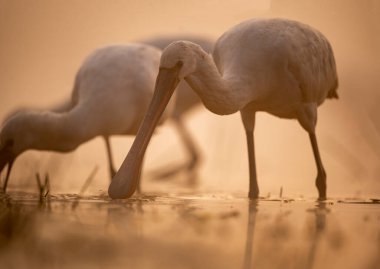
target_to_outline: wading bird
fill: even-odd
[[[112,156],[108,139],[109,135],[123,135],[130,134],[135,135],[141,122],[153,94],[155,79],[158,72],[161,50],[148,45],[138,44],[130,44],[126,45],[114,45],[101,48],[92,53],[84,62],[77,73],[74,84],[71,101],[67,104],[51,111],[23,110],[13,115],[4,123],[0,135],[0,172],[8,163],[8,169],[3,188],[5,192],[13,162],[21,153],[29,149],[68,152],[74,150],[83,143],[97,136],[104,136],[106,143],[109,161],[110,172],[113,173]]]
[[[247,139],[250,177],[248,197],[256,199],[260,195],[257,182],[253,134],[256,112],[264,111],[281,118],[296,119],[309,134],[318,172],[316,182],[320,200],[326,198],[326,175],[319,153],[315,131],[317,116],[317,108],[327,98],[338,98],[337,91],[338,82],[333,51],[328,41],[319,31],[299,22],[283,19],[252,19],[241,23],[224,33],[216,42],[212,56],[206,53],[196,44],[186,41],[180,41],[170,44],[163,52],[160,62],[160,69],[156,82],[154,95],[139,131],[127,156],[110,184],[108,191],[111,198],[129,198],[135,191],[138,181],[138,172],[147,146],[157,123],[171,97],[178,82],[184,78],[200,97],[203,103],[211,112],[221,115],[227,115],[240,111]]]
[[[65,152],[72,151],[81,144],[97,136],[102,136],[105,142],[110,178],[115,175],[110,139],[110,135],[135,135],[146,111],[154,89],[154,80],[158,72],[160,51],[154,48],[162,49],[173,41],[179,38],[186,38],[198,43],[207,51],[211,51],[212,42],[204,38],[191,36],[171,36],[148,39],[135,44],[109,46],[97,50],[88,57],[79,70],[76,77],[71,100],[64,103],[47,111],[24,109],[11,114],[5,119],[0,135],[0,173],[8,163],[8,169],[3,187],[5,192],[14,160],[23,152],[32,149]],[[185,82],[178,85],[178,97],[167,116],[171,117],[190,156],[189,162],[182,167],[168,171],[162,174],[172,174],[183,168],[190,170],[195,168],[199,158],[195,145],[183,122],[182,115],[201,102],[199,98]],[[150,46],[141,45],[141,42]]]

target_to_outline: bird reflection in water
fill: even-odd
[[[244,269],[252,268],[253,261],[252,256],[254,238],[254,234],[256,219],[256,217],[258,209],[258,200],[254,199],[256,200],[249,200],[248,213],[247,232],[245,250],[243,268]]]
[[[326,205],[328,204],[325,202],[318,201],[315,208],[307,210],[310,212],[315,214],[315,229],[313,234],[312,235],[311,239],[311,243],[308,255],[306,267],[304,268],[311,269],[312,269],[315,263],[317,250],[321,240],[325,232],[326,226],[326,217],[330,210]]]
[[[299,261],[296,263],[298,268],[303,268],[310,269],[314,268],[315,263],[321,239],[325,233],[326,228],[326,224],[327,214],[331,211],[328,207],[328,203],[324,202],[318,201],[315,207],[306,211],[314,214],[314,220],[312,230],[310,231],[309,242],[309,247],[307,251],[303,253],[299,257],[304,256],[306,262]],[[255,268],[253,254],[255,233],[256,228],[256,221],[258,210],[259,200],[250,200],[248,206],[248,213],[246,234],[246,238],[243,263],[242,269],[248,269]],[[284,237],[280,240],[288,240],[288,237]],[[260,233],[261,229],[259,227],[259,231],[256,231]],[[273,251],[273,246],[269,248]],[[275,226],[277,226],[278,219]],[[280,216],[284,216],[281,213]],[[278,264],[275,261],[274,264]]]

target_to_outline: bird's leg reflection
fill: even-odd
[[[306,268],[308,269],[312,269],[314,264],[317,249],[321,238],[325,230],[326,226],[326,216],[327,214],[330,210],[326,207],[326,203],[325,202],[317,201],[317,203],[316,208],[308,210],[310,211],[308,212],[313,212],[315,216],[315,230],[313,235],[312,236],[310,249],[308,255]]]
[[[249,200],[248,214],[247,229],[246,241],[244,259],[243,269],[248,269],[252,268],[252,254],[254,237],[255,225],[256,217],[258,209],[257,208],[258,204],[258,200],[256,199],[254,200]]]

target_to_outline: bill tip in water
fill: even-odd
[[[136,189],[137,188],[132,185],[134,184],[128,184],[127,180],[120,181],[116,176],[112,179],[112,181],[108,189],[108,194],[111,199],[126,199],[131,197],[134,193]]]

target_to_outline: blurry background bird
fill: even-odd
[[[102,136],[105,142],[110,178],[115,174],[115,170],[110,140],[110,135],[134,135],[144,115],[153,92],[153,84],[158,71],[158,62],[161,50],[149,46],[133,44],[107,46],[96,50],[83,63],[76,76],[71,98],[54,108],[43,111],[24,109],[14,112],[7,116],[0,132],[0,173],[7,164],[8,168],[3,185],[3,190],[6,190],[13,163],[20,154],[30,149],[63,152],[74,151],[80,145],[97,136]],[[181,97],[179,102],[173,101],[172,105],[175,109],[170,108],[166,116],[172,117],[179,134],[190,156],[190,160],[182,166],[161,173],[161,177],[166,177],[183,169],[191,171],[196,167],[199,157],[195,145],[180,116],[199,103],[199,99],[189,89],[185,82],[178,86]],[[159,48],[170,44],[176,37],[150,39],[143,43]],[[210,50],[212,45],[207,39],[187,37],[203,44],[206,50]]]
[[[98,49],[87,57],[76,75],[70,100],[66,104],[51,110],[42,110],[25,109],[11,114],[1,127],[0,136],[0,172],[8,165],[8,170],[2,188],[5,192],[13,164],[19,155],[28,150],[42,150],[62,152],[69,152],[74,150],[79,146],[97,136],[105,138],[110,176],[114,176],[115,170],[112,159],[112,152],[109,142],[109,136],[116,135],[135,134],[137,131],[153,92],[153,87],[158,68],[158,61],[161,54],[160,50],[151,46],[140,44],[130,44],[108,46]],[[166,115],[171,113],[170,108]]]

